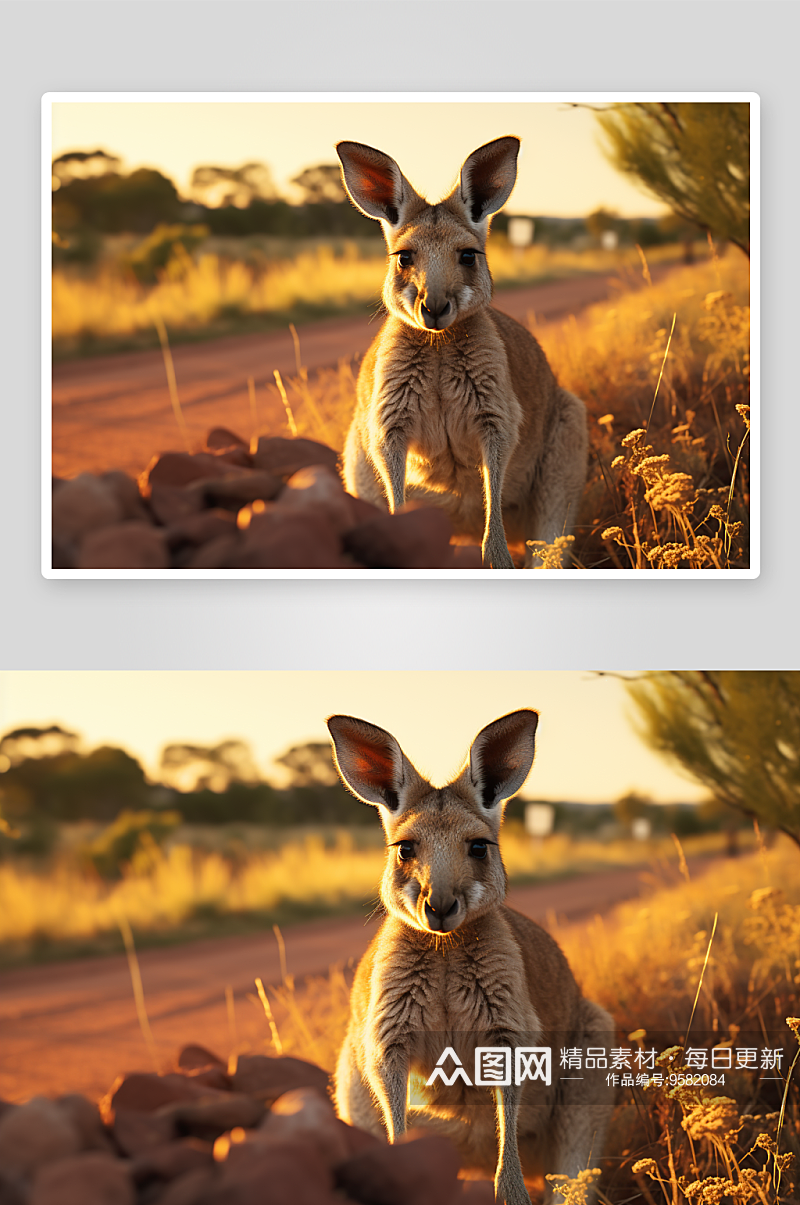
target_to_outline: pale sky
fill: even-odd
[[[249,741],[261,770],[278,783],[270,760],[294,744],[328,739],[325,717],[337,712],[359,716],[392,732],[412,762],[435,783],[444,784],[460,766],[477,731],[499,716],[525,706],[540,711],[536,761],[522,794],[531,798],[610,803],[630,789],[640,790],[662,803],[704,799],[703,789],[674,773],[638,739],[628,718],[633,710],[620,680],[582,672],[406,671],[7,671],[0,673],[0,733],[22,726],[44,726],[55,723],[82,734],[88,747],[108,742],[125,748],[154,772],[164,743],[214,744],[236,736]]]
[[[628,217],[658,215],[666,208],[608,165],[599,148],[600,128],[592,112],[562,103],[489,101],[380,103],[373,100],[356,102],[157,102],[60,101],[53,104],[53,157],[69,151],[102,149],[123,159],[123,172],[146,166],[157,168],[173,179],[180,192],[187,191],[193,169],[200,164],[233,167],[256,161],[268,164],[280,192],[307,166],[336,162],[335,143],[344,139],[367,143],[393,156],[416,190],[435,201],[451,189],[463,160],[481,144],[508,133],[522,139],[517,185],[507,206],[508,212],[582,217],[601,206]]]

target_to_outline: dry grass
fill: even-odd
[[[93,872],[75,843],[45,868],[21,867],[11,862],[0,864],[0,962],[23,961],[28,957],[52,956],[79,948],[82,953],[119,946],[118,917],[126,916],[139,944],[244,927],[251,928],[335,912],[354,911],[375,905],[384,859],[383,841],[377,826],[375,830],[330,829],[300,836],[295,833],[276,847],[258,849],[253,838],[229,840],[219,849],[210,848],[205,840],[193,848],[179,829],[175,843],[162,850],[145,831],[140,837],[139,847],[119,880],[109,882]],[[595,841],[574,841],[558,835],[535,847],[520,825],[509,824],[502,846],[509,875],[516,881],[543,879],[674,857],[670,839],[645,843],[623,840],[601,844]],[[694,839],[694,852],[718,851],[723,839],[721,833]]]
[[[191,256],[180,246],[154,285],[141,284],[115,260],[102,260],[94,271],[58,268],[53,271],[52,326],[54,350],[57,355],[128,341],[156,344],[154,318],[160,315],[173,341],[228,329],[262,329],[284,325],[293,320],[379,308],[386,261],[380,245],[347,241],[337,245],[317,242],[292,255],[235,257],[223,241],[219,251],[204,251]],[[580,252],[534,245],[519,253],[500,235],[491,242],[491,261],[494,278],[499,285],[520,284],[594,272],[614,272],[632,269],[638,259],[635,250]],[[673,246],[656,249],[658,260],[674,260],[680,252]]]

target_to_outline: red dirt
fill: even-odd
[[[68,478],[83,472],[100,473],[117,468],[138,476],[155,453],[182,448],[172,410],[161,351],[155,350],[57,363],[53,372],[53,473]],[[256,384],[257,412],[261,433],[287,435],[285,414],[271,386],[275,368],[287,379],[296,373],[294,345],[288,328],[282,332],[226,337],[204,343],[178,346],[172,350],[181,408],[193,442],[199,446],[210,428],[222,425],[248,438],[252,425],[247,380],[252,375]],[[556,322],[606,298],[621,282],[617,276],[597,275],[565,279],[534,287],[498,291],[496,307],[523,322],[535,314],[538,323]],[[362,318],[334,318],[298,329],[303,363],[311,376],[319,370],[362,357],[379,327],[379,321]],[[653,280],[661,278],[671,267],[667,265],[652,268]],[[625,287],[642,283],[637,277],[626,278]]]
[[[35,1094],[78,1092],[98,1098],[120,1072],[151,1068],[138,1023],[127,962],[123,955],[11,970],[0,974],[0,1032],[2,1039],[0,1066],[0,1099],[21,1101]],[[186,1042],[197,1042],[225,1056],[231,1046],[225,998],[227,984],[234,990],[238,1040],[258,1047],[268,1035],[263,1014],[245,998],[254,991],[254,977],[261,977],[266,985],[281,983],[277,944],[271,931],[258,935],[205,940],[166,949],[141,951],[139,958],[148,1016],[165,1065]],[[570,923],[608,911],[619,902],[646,892],[649,874],[640,867],[592,874],[568,880],[511,889],[507,902],[543,924],[549,912]],[[361,957],[378,924],[354,917],[326,919],[288,927],[284,931],[288,971],[299,981],[307,975],[324,975],[330,965]],[[695,878],[709,861],[699,859],[691,863]]]

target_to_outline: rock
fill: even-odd
[[[117,499],[122,509],[122,517],[126,520],[147,520],[148,516],[140,494],[137,481],[124,472],[118,471],[111,471],[102,474],[100,480],[110,487]]]
[[[314,1144],[296,1142],[277,1144],[247,1142],[231,1146],[225,1161],[220,1164],[218,1179],[201,1196],[202,1205],[264,1205],[266,1200],[271,1205],[341,1205],[341,1198],[334,1196],[332,1172]]]
[[[151,488],[156,484],[176,486],[185,486],[194,481],[217,476],[226,476],[230,471],[230,465],[211,453],[195,453],[167,452],[153,458],[145,471],[140,478],[140,490],[145,497],[149,496]]]
[[[209,431],[206,440],[206,444],[207,448],[215,450],[227,450],[233,448],[239,448],[249,451],[249,445],[246,441],[228,429],[221,427],[215,427]]]
[[[56,1104],[74,1126],[79,1135],[82,1150],[97,1150],[109,1152],[113,1149],[109,1135],[103,1124],[97,1105],[81,1094],[67,1094],[56,1099]]]
[[[80,1135],[74,1123],[56,1103],[42,1097],[35,1097],[26,1103],[6,1111],[0,1119],[0,1167],[8,1178],[29,1177],[45,1164],[77,1154],[81,1147]]]
[[[189,1044],[181,1049],[178,1058],[178,1066],[183,1072],[215,1067],[227,1072],[227,1062],[206,1048],[196,1044]]]
[[[359,517],[351,506],[351,497],[346,494],[341,480],[335,470],[323,465],[313,465],[301,469],[289,478],[275,505],[282,510],[311,513],[322,507],[337,534],[347,531],[359,522]]]
[[[253,515],[250,525],[244,532],[240,547],[224,564],[224,568],[269,568],[310,569],[341,568],[347,565],[341,554],[341,542],[323,506],[311,513],[310,505],[303,513],[278,511],[275,504],[269,504],[264,512]]]
[[[132,1160],[131,1173],[135,1183],[140,1184],[152,1179],[174,1180],[188,1172],[201,1168],[212,1168],[214,1161],[211,1145],[196,1138],[191,1137],[153,1147]]]
[[[150,509],[158,522],[166,526],[176,523],[201,511],[203,507],[203,499],[201,495],[191,492],[183,487],[156,482],[152,485],[148,501]]]
[[[307,439],[288,439],[277,437],[261,437],[258,441],[257,449],[252,458],[254,467],[258,469],[264,469],[281,477],[285,478],[310,465],[324,465],[335,470],[339,455],[326,445]]]
[[[484,569],[481,548],[476,545],[459,545],[457,546],[452,546],[452,561],[450,567],[457,569]]]
[[[183,1100],[195,1100],[209,1095],[209,1090],[177,1072],[160,1075],[153,1073],[133,1073],[118,1077],[107,1094],[100,1101],[100,1112],[106,1124],[112,1124],[117,1111],[127,1111],[153,1113],[164,1105]]]
[[[228,536],[219,536],[200,546],[196,552],[188,554],[181,558],[181,567],[189,569],[198,569],[230,567],[235,561],[241,549],[242,541],[241,534],[237,531]]]
[[[163,1106],[158,1110],[157,1117],[169,1117],[179,1132],[211,1140],[228,1130],[238,1127],[248,1129],[256,1126],[262,1119],[264,1112],[263,1104],[249,1095],[229,1092],[215,1092],[209,1088],[204,1090],[209,1094],[196,1100],[179,1100]]]
[[[189,486],[188,493],[199,493],[205,506],[227,507],[236,510],[258,499],[269,501],[276,497],[283,487],[281,478],[264,471],[247,470],[214,479],[196,481]]]
[[[253,464],[252,457],[246,449],[234,448],[225,451],[215,452],[219,459],[233,466],[251,469]]]
[[[206,1205],[208,1192],[212,1190],[218,1179],[217,1168],[200,1168],[187,1172],[169,1183],[164,1191],[159,1194],[157,1200],[157,1205]]]
[[[284,1094],[297,1088],[315,1088],[323,1097],[327,1096],[330,1082],[328,1074],[314,1064],[291,1057],[272,1057],[261,1055],[240,1055],[231,1076],[231,1080],[234,1091],[248,1094],[262,1101],[271,1103]]]
[[[167,527],[164,534],[169,547],[174,549],[187,544],[193,548],[201,546],[221,536],[236,534],[236,518],[230,511],[218,508],[202,511],[179,518]]]
[[[259,1137],[268,1142],[282,1142],[297,1139],[310,1141],[318,1148],[329,1165],[333,1166],[348,1159],[354,1152],[348,1139],[349,1126],[337,1118],[329,1098],[313,1088],[299,1088],[283,1094],[275,1101],[259,1127]]]
[[[156,1113],[142,1112],[122,1109],[116,1112],[113,1122],[113,1134],[115,1142],[124,1155],[132,1157],[142,1154],[172,1141],[176,1136],[176,1123],[171,1116]]]
[[[124,1162],[109,1155],[97,1152],[86,1152],[49,1164],[36,1175],[29,1199],[29,1205],[134,1205],[135,1193],[129,1172]]]
[[[231,1092],[231,1082],[228,1074],[215,1066],[202,1069],[194,1070],[188,1070],[184,1073],[198,1084],[220,1091]]]
[[[119,522],[123,519],[124,511],[115,491],[109,484],[89,474],[85,473],[64,483],[54,494],[52,505],[52,533],[54,542],[61,546],[78,546],[87,533]]]
[[[80,569],[169,569],[169,558],[166,542],[162,532],[148,523],[132,521],[108,526],[87,535],[80,546],[75,566]]]
[[[457,1193],[449,1205],[494,1205],[495,1201],[494,1184],[490,1181],[460,1181],[461,1187],[460,1193]]]
[[[382,1144],[366,1150],[336,1167],[336,1183],[355,1201],[370,1205],[406,1205],[409,1201],[417,1205],[440,1205],[456,1193],[459,1158],[455,1146],[447,1139],[434,1135],[392,1145]]]
[[[444,511],[435,507],[422,507],[375,517],[349,531],[343,538],[343,546],[355,559],[367,568],[406,568],[421,569],[450,567],[452,559],[450,541],[452,526]]]

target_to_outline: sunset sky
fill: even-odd
[[[123,172],[146,166],[161,169],[185,194],[194,168],[200,164],[233,167],[256,161],[268,164],[280,191],[289,193],[288,182],[307,166],[336,162],[335,143],[345,138],[375,146],[394,157],[413,185],[432,200],[448,192],[464,159],[478,146],[501,135],[514,134],[523,139],[517,184],[508,211],[559,216],[583,216],[603,205],[625,216],[644,216],[664,213],[664,206],[640,190],[610,166],[599,149],[600,129],[593,112],[564,103],[481,101],[378,102],[366,101],[284,102],[56,102],[53,106],[53,155],[100,148],[123,159]]]
[[[278,783],[271,760],[294,744],[327,739],[325,716],[338,712],[356,715],[391,731],[419,769],[441,784],[459,768],[476,733],[498,716],[524,706],[541,711],[536,761],[523,795],[558,800],[609,802],[633,788],[663,802],[703,799],[703,789],[674,773],[640,742],[627,716],[633,712],[621,680],[582,672],[472,671],[441,672],[235,671],[7,671],[0,674],[0,732],[23,726],[57,723],[82,734],[88,746],[113,742],[140,758],[148,771],[155,771],[163,744],[174,742],[213,744],[231,736],[247,739],[263,772]]]

